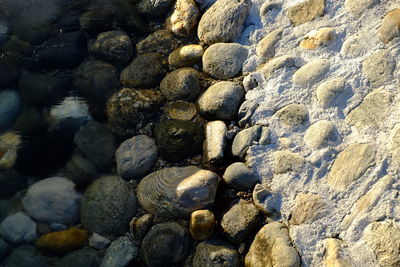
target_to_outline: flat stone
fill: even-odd
[[[256,184],[254,188],[252,196],[255,206],[264,213],[269,216],[273,215],[275,213],[279,213],[280,209],[280,203],[281,201],[277,193],[271,191],[270,187],[269,189],[265,184]]]
[[[245,267],[271,266],[300,267],[300,258],[295,248],[291,244],[291,243],[287,227],[279,222],[273,222],[263,226],[254,239],[245,258]]]
[[[388,220],[373,222],[365,229],[363,238],[369,246],[374,251],[380,265],[381,266],[395,267],[400,265],[400,257],[399,253],[400,249],[400,228],[399,223],[389,219]]]
[[[308,33],[300,43],[300,47],[307,49],[312,50],[316,49],[322,46],[326,46],[333,42],[336,38],[336,33],[333,27],[326,27],[318,30],[313,30]]]
[[[301,156],[299,154],[288,151],[277,151],[273,153],[274,157],[274,172],[278,174],[285,173],[291,171],[296,171],[302,168],[305,162],[305,159]]]
[[[187,37],[193,35],[196,29],[196,28],[200,14],[199,8],[197,6],[194,0],[177,0],[173,8],[173,12],[171,16],[167,20],[167,29],[168,29],[177,36],[183,37]]]
[[[314,149],[318,149],[326,146],[330,144],[336,142],[339,137],[335,126],[330,121],[324,120],[320,120],[309,127],[305,134],[304,139],[305,144],[310,148]]]
[[[388,91],[384,89],[376,89],[367,95],[359,106],[354,109],[347,115],[345,120],[352,125],[356,126],[358,130],[362,130],[366,128],[370,129],[372,128],[376,129],[380,127],[380,126],[387,116],[390,109],[390,105],[393,100],[393,95]]]
[[[240,162],[236,162],[228,166],[223,176],[223,180],[230,186],[237,190],[252,190],[254,186],[258,181],[259,177],[250,170],[247,167],[245,163]]]
[[[393,73],[395,69],[396,65],[395,61],[389,56],[387,51],[382,49],[383,50],[379,50],[371,55],[366,59],[362,63],[362,73],[365,78],[371,83],[372,87],[378,87],[387,83],[392,82],[394,78]]]
[[[209,210],[196,210],[198,211],[194,211],[191,215],[189,227],[189,231],[193,239],[198,240],[204,240],[211,236],[213,233],[216,223],[215,217],[213,212]]]
[[[346,83],[344,78],[334,78],[321,83],[317,88],[316,91],[316,96],[319,103],[321,107],[326,108],[327,108],[333,105],[338,96],[344,91]]]
[[[153,166],[158,158],[158,154],[156,144],[154,139],[149,137],[145,135],[138,135],[124,141],[115,152],[115,156],[117,165],[117,169],[120,176],[125,179],[134,178],[138,178],[146,174]]]
[[[1,222],[0,227],[0,235],[7,241],[15,245],[27,244],[36,240],[37,236],[36,227],[36,223],[29,218],[24,212],[17,212],[16,214],[9,216]]]
[[[281,39],[283,31],[282,29],[278,29],[273,31],[268,34],[262,39],[259,41],[256,47],[256,52],[259,57],[266,58],[271,58],[274,56],[275,52],[275,47],[278,41]]]
[[[327,176],[327,181],[330,187],[335,190],[339,191],[343,191],[347,189],[351,184],[362,176],[369,167],[375,164],[375,145],[368,143],[355,143],[351,144],[338,154],[328,175]]]
[[[224,157],[224,153],[227,141],[226,137],[227,129],[226,124],[222,121],[211,121],[206,124],[205,129],[205,140],[203,144],[203,163],[210,163],[212,164],[220,162]]]
[[[320,16],[324,15],[325,4],[325,0],[304,0],[300,1],[296,1],[296,4],[293,5],[288,8],[287,13],[288,16],[292,23],[296,26],[297,26],[304,23],[309,22]]]
[[[268,127],[256,125],[240,131],[235,137],[232,144],[232,155],[240,158],[244,158],[246,156],[248,148],[252,145],[258,144],[259,145],[266,145],[270,143],[270,137],[271,133]]]
[[[129,266],[130,263],[134,261],[138,258],[140,253],[138,247],[134,243],[131,237],[127,236],[122,236],[111,243],[110,247],[106,251],[102,262],[101,263],[100,267]]]
[[[248,50],[245,46],[235,43],[217,43],[212,45],[206,49],[202,58],[203,66],[203,71],[218,79],[227,79],[232,78],[238,75],[242,70],[243,65],[247,58],[248,54]]]
[[[247,0],[232,1],[230,0],[217,0],[203,15],[200,20],[198,27],[198,38],[203,42],[209,44],[220,42],[230,42],[237,38],[240,34],[244,23],[248,15],[250,5]]]
[[[193,44],[191,45],[187,45],[179,48],[175,50],[169,55],[168,60],[168,64],[174,67],[178,68],[185,67],[189,67],[201,61],[204,51],[203,47],[200,45]]]
[[[330,61],[326,59],[317,59],[308,63],[295,72],[293,76],[293,83],[300,86],[305,87],[311,87],[315,84],[323,79],[326,75],[329,70],[330,66]]]
[[[305,123],[308,119],[308,110],[306,106],[301,104],[290,104],[285,106],[279,110],[275,113],[275,116],[277,116],[282,124],[287,127],[292,128],[299,126]]]
[[[325,241],[325,258],[324,263],[326,267],[350,267],[355,266],[354,262],[352,260],[349,256],[349,252],[345,250],[342,240],[334,238],[327,238]]]
[[[93,233],[89,239],[89,245],[94,248],[100,250],[106,248],[111,242],[110,240],[96,233]]]
[[[345,1],[344,5],[347,10],[354,15],[359,15],[366,10],[370,8],[376,4],[379,3],[379,0],[345,0]]]
[[[262,66],[261,71],[265,77],[267,79],[272,76],[275,71],[280,69],[283,68],[287,68],[298,67],[296,62],[296,58],[292,56],[284,55],[285,56],[281,56],[273,58],[264,65]]]
[[[231,245],[225,241],[212,239],[213,240],[207,240],[198,244],[196,247],[196,251],[194,255],[193,262],[193,267],[216,266],[239,267],[240,265],[239,255],[236,249]]]
[[[378,31],[379,36],[381,40],[385,43],[389,43],[392,39],[397,37],[400,36],[400,8],[397,8],[397,9],[390,11],[384,18],[382,22],[381,26]],[[368,0],[371,1],[373,0]]]
[[[315,194],[307,193],[308,194],[300,193],[296,196],[294,208],[293,206],[293,210],[292,210],[290,222],[295,225],[306,224],[313,223],[321,212],[325,205],[325,204],[319,195]]]
[[[175,70],[166,75],[163,79],[160,84],[160,90],[163,95],[170,101],[182,100],[185,101],[192,101],[200,94],[201,90],[199,82],[199,72],[193,68],[186,67]]]
[[[224,120],[234,120],[237,116],[238,110],[244,99],[245,92],[242,85],[233,82],[227,81],[222,81],[215,84],[211,86],[198,98],[197,103],[198,112],[204,117],[209,119]]]
[[[171,119],[180,120],[190,121],[195,118],[196,115],[198,115],[196,107],[193,103],[185,102],[186,101],[177,100],[179,101],[171,102],[167,105],[166,110],[168,114]]]

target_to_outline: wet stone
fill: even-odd
[[[197,267],[210,266],[215,267],[220,266],[239,267],[240,265],[239,255],[236,249],[230,244],[221,240],[213,239],[211,240],[207,240],[198,244],[196,247],[196,251],[193,260],[193,267]]]
[[[184,67],[189,67],[201,61],[204,51],[202,46],[193,44],[194,45],[187,45],[179,48],[175,50],[169,55],[168,60],[169,65],[170,65],[177,68]]]
[[[139,256],[139,249],[134,243],[131,237],[126,236],[122,236],[111,243],[110,247],[106,251],[103,259],[100,266],[102,267],[127,266],[132,262],[136,260]]]
[[[192,68],[181,68],[171,72],[164,77],[160,84],[160,91],[168,100],[173,101],[179,100],[188,101],[192,101],[198,96],[201,91],[199,80],[200,75],[198,71]]]
[[[208,210],[196,210],[198,211],[194,211],[191,215],[189,227],[189,231],[193,239],[198,240],[204,240],[211,236],[213,233],[216,224],[215,217],[212,211]]]
[[[167,55],[179,47],[180,43],[178,39],[168,30],[158,30],[151,34],[150,34],[144,39],[140,41],[136,44],[136,49],[138,54],[153,53],[159,53],[163,55]]]
[[[102,256],[101,253],[91,248],[84,248],[72,252],[63,257],[57,264],[56,266],[59,267],[73,267],[77,266],[86,267],[93,267],[98,266],[100,265]]]
[[[162,15],[166,13],[171,5],[173,1],[174,0],[141,0],[137,6],[138,12],[141,14],[153,16],[157,17]]]
[[[36,223],[31,219],[23,212],[17,212],[16,214],[9,216],[1,222],[0,227],[0,235],[6,240],[11,243],[15,245],[27,244],[33,242],[37,237],[36,227]]]

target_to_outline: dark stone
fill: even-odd
[[[95,166],[88,160],[82,156],[77,153],[71,157],[66,166],[67,170],[68,171],[66,176],[78,186],[91,184],[98,176],[99,175],[97,170]]]
[[[0,88],[3,88],[11,86],[17,79],[18,77],[18,72],[15,66],[9,63],[2,60],[1,62],[0,60]]]
[[[141,0],[137,6],[138,11],[142,14],[146,15],[155,16],[160,16],[166,13],[171,5],[173,1],[174,0]]]
[[[163,55],[168,55],[173,51],[180,46],[179,39],[172,34],[169,30],[159,30],[149,35],[144,39],[137,43],[136,48],[138,54],[153,53],[159,53]]]
[[[130,266],[130,263],[134,261],[138,258],[140,253],[138,248],[133,242],[132,238],[128,236],[123,236],[112,242],[108,249],[106,250],[104,258],[101,265],[103,267],[126,266]]]
[[[172,162],[176,162],[182,160],[187,157],[201,152],[202,146],[204,139],[203,127],[196,123],[190,121],[170,120],[159,122],[155,127],[155,137],[158,148],[161,155],[164,159]]]
[[[18,174],[14,172],[8,171],[4,171],[0,172],[0,199],[4,199],[12,197],[16,193],[21,190],[27,187],[28,185],[28,181],[27,177]]]
[[[96,249],[88,248],[84,248],[72,252],[62,258],[56,265],[56,267],[78,267],[76,266],[83,267],[96,267],[100,266],[101,261],[102,257],[102,253],[95,250]]]
[[[6,259],[4,263],[4,267],[25,267],[30,266],[41,267],[45,267],[50,266],[47,264],[47,260],[35,247],[26,245],[27,246],[21,246],[15,249],[14,250],[10,256]]]
[[[216,267],[220,266],[233,267],[240,267],[240,262],[239,255],[235,248],[231,245],[225,241],[212,239],[202,242],[197,245],[195,254],[193,260],[193,267],[201,267],[205,266]]]
[[[80,18],[80,25],[82,29],[93,35],[113,29],[113,24],[115,16],[115,10],[112,8],[96,8],[96,9],[88,11],[82,14]]]
[[[47,130],[48,124],[47,122],[41,113],[37,108],[33,107],[28,107],[22,110],[22,111],[17,118],[17,119],[14,125],[15,126],[15,130],[23,136],[33,136],[38,135],[43,133]]]

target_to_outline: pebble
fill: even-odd
[[[203,71],[209,74],[213,77],[218,79],[225,80],[236,76],[242,72],[243,65],[247,58],[248,54],[248,50],[245,46],[235,43],[217,43],[213,44],[206,49],[202,58],[203,67]]]
[[[310,126],[306,132],[304,136],[304,141],[305,143],[309,148],[316,149],[322,148],[330,144],[333,144],[339,137],[337,131],[335,127],[330,121],[324,120],[320,120]]]
[[[387,13],[382,22],[381,26],[378,31],[379,36],[382,41],[386,44],[390,42],[393,38],[400,36],[400,8],[397,8]],[[374,0],[370,0],[368,1],[372,1]]]
[[[254,186],[258,181],[259,177],[252,172],[252,171],[248,169],[245,163],[240,162],[236,162],[228,166],[223,176],[223,180],[231,187],[237,190],[242,191],[252,190]]]
[[[138,54],[153,53],[159,53],[162,55],[167,55],[169,54],[180,46],[179,39],[172,34],[169,30],[160,30],[156,31],[137,43],[136,48]]]
[[[8,170],[12,169],[15,165],[17,160],[18,150],[22,143],[22,137],[18,134],[15,132],[7,132],[1,135],[0,136],[0,170]],[[1,177],[0,180],[2,180]]]
[[[199,82],[199,78],[200,76],[198,71],[192,68],[187,67],[185,68],[180,68],[171,72],[164,77],[160,84],[160,90],[164,97],[171,101],[181,100],[186,101],[192,101],[200,94],[201,90]]]
[[[100,250],[106,248],[111,242],[110,240],[96,233],[94,233],[90,236],[89,241],[89,245],[94,248],[98,250]]]
[[[368,80],[373,87],[378,87],[383,85],[386,83],[393,81],[394,77],[393,75],[395,70],[396,64],[395,60],[389,56],[388,51],[382,49],[375,52],[362,62],[362,73],[364,77]]]
[[[144,238],[142,243],[141,250],[144,262],[150,267],[153,267],[177,264],[181,262],[186,258],[188,251],[190,242],[190,238],[187,230],[176,222],[170,222],[154,225],[149,231]]]
[[[318,30],[313,30],[308,33],[300,43],[300,47],[311,50],[314,50],[322,46],[326,46],[335,41],[336,37],[336,33],[334,28],[330,27],[323,27],[325,28],[321,28]]]
[[[239,267],[240,265],[240,261],[239,256],[237,250],[233,246],[228,243],[224,241],[215,239],[211,239],[200,243],[196,247],[196,249],[193,260],[193,267],[213,266],[218,267],[216,266]]]
[[[230,1],[232,0],[218,0],[209,8],[208,8],[201,18],[198,27],[198,37],[200,41],[209,44],[220,42],[230,42],[236,39],[241,32],[244,23],[248,15],[250,8],[250,2],[246,0]]]
[[[137,208],[137,199],[130,185],[123,179],[116,176],[104,176],[91,184],[84,193],[81,202],[81,222],[84,228],[102,235],[120,235],[128,230],[130,220],[135,216]]]
[[[116,161],[118,173],[121,177],[126,179],[133,178],[137,178],[142,176],[146,174],[154,165],[158,157],[157,147],[154,139],[149,137],[145,135],[138,135],[126,140],[120,145],[115,154]]]
[[[333,105],[337,99],[338,96],[344,91],[346,83],[344,78],[334,78],[323,82],[317,87],[316,92],[316,96],[319,103],[321,107],[326,108],[327,108]]]
[[[20,133],[21,136],[32,136],[39,135],[47,130],[48,124],[43,115],[41,110],[39,108],[31,107],[25,107],[19,114],[14,124],[16,131]]]
[[[166,28],[168,29],[177,36],[182,37],[186,37],[190,36],[194,34],[196,30],[196,28],[200,14],[200,12],[194,0],[177,0],[173,8],[173,12],[171,16],[167,20],[166,24]]]
[[[293,83],[296,85],[303,87],[311,87],[315,84],[322,80],[326,75],[328,72],[330,68],[330,61],[326,59],[317,59],[308,63],[295,72],[293,76]]]
[[[15,245],[27,244],[32,242],[37,238],[36,227],[36,223],[29,218],[24,212],[17,212],[16,214],[9,216],[1,222],[0,227],[0,235],[7,241]]]
[[[97,251],[91,248],[82,248],[84,249],[79,249],[75,251],[73,251],[65,256],[58,262],[56,266],[59,267],[73,267],[77,266],[84,267],[92,267],[99,266],[101,262],[102,254]]]
[[[90,121],[82,126],[76,134],[75,133],[74,142],[78,149],[87,157],[89,161],[93,164],[100,170],[107,170],[113,164],[115,149],[116,151],[116,143],[114,138],[110,129],[104,125],[101,124],[96,121]]]
[[[166,13],[169,9],[173,2],[173,0],[156,0],[158,1],[150,0],[144,0],[139,2],[137,6],[137,10],[140,14],[153,16],[156,17],[160,16]]]
[[[323,201],[320,195],[316,194],[309,193],[305,194],[300,192],[296,197],[294,206],[291,215],[290,223],[294,225],[309,224],[316,220],[325,207],[326,204]]]
[[[148,231],[153,224],[153,222],[154,216],[150,214],[146,214],[142,216],[138,218],[139,217],[134,217],[130,223],[130,230],[136,240],[140,240],[141,241],[145,236]]]
[[[376,4],[379,3],[379,0],[345,0],[344,5],[345,7],[348,11],[349,12],[354,15],[359,15]]]
[[[146,88],[150,88],[156,86],[164,77],[166,73],[165,67],[166,63],[164,59],[160,54],[154,53],[146,53],[135,57],[131,63],[121,71],[120,78],[122,84],[126,87]]]
[[[206,123],[205,130],[205,140],[203,144],[203,163],[209,163],[214,164],[222,161],[224,157],[224,152],[226,147],[227,141],[226,137],[227,129],[226,124],[222,121],[211,121]]]
[[[74,227],[69,229],[57,232],[53,232],[43,235],[38,239],[36,243],[36,247],[43,250],[52,252],[57,253],[64,254],[77,249],[83,246],[88,239],[88,233],[86,230],[82,230]]]
[[[81,153],[76,152],[66,164],[67,171],[66,175],[71,181],[77,185],[88,185],[92,183],[96,179],[99,177],[98,171],[94,165],[87,159],[81,155]]]
[[[139,256],[139,249],[133,242],[132,238],[128,236],[122,236],[111,243],[110,247],[106,251],[102,262],[101,263],[100,267],[108,267],[121,266],[119,267],[129,266],[130,263],[135,261]]]
[[[223,82],[218,82],[211,86],[198,98],[197,103],[198,112],[204,117],[211,120],[234,120],[237,116],[238,111],[240,106],[244,100],[245,92],[242,85],[233,82],[227,81],[221,81]]]
[[[276,71],[282,68],[292,68],[294,67],[299,68],[296,58],[292,56],[284,55],[285,56],[280,56],[273,58],[265,64],[262,66],[261,71],[266,79],[267,79],[273,75],[275,71]]]
[[[11,127],[11,126],[17,117],[20,110],[21,104],[21,100],[19,95],[16,91],[10,90],[5,90],[0,92],[0,132],[6,130]]]
[[[298,1],[293,4],[289,7],[287,11],[287,15],[293,24],[296,26],[300,25],[304,23],[309,22],[315,19],[320,16],[324,15],[325,4],[325,0],[304,0],[302,1]]]
[[[43,267],[47,267],[50,266],[47,262],[47,258],[40,253],[35,247],[28,245],[24,245],[18,247],[14,249],[9,257],[7,257],[3,264],[4,267],[27,266]]]
[[[39,222],[50,223],[73,224],[79,220],[79,214],[81,194],[75,190],[75,184],[66,178],[58,177],[52,177],[40,181],[30,186],[25,196],[22,201],[23,206],[28,215]]]
[[[230,208],[228,212],[224,214],[221,221],[221,225],[222,229],[228,240],[234,244],[238,245],[243,242],[256,232],[262,224],[262,215],[255,205],[244,200],[240,200],[239,203]]]
[[[370,143],[353,143],[348,146],[342,151],[338,154],[327,176],[327,181],[330,187],[331,188],[337,191],[343,191],[347,189],[351,184],[362,176],[369,167],[375,164],[375,159],[376,149],[374,145]]]
[[[169,55],[168,60],[168,64],[176,68],[186,67],[190,67],[197,63],[201,61],[204,51],[203,47],[200,45],[193,44],[191,45],[187,45],[179,48],[175,50]]]
[[[165,168],[150,174],[141,180],[138,186],[137,193],[138,198],[141,205],[146,211],[154,215],[170,218],[188,218],[192,212],[196,210],[209,208],[213,205],[215,198],[216,192],[220,179],[217,174],[207,170],[203,170],[195,166],[189,166],[185,167],[175,167]]]
[[[256,125],[240,131],[235,137],[232,144],[232,155],[244,159],[250,146],[255,144],[262,145],[266,145],[270,143],[270,131],[268,127]]]
[[[299,126],[307,122],[309,117],[307,108],[305,105],[299,104],[293,103],[295,104],[290,104],[285,106],[277,111],[275,114],[283,125],[289,128],[294,128]]]
[[[204,240],[211,236],[213,233],[216,224],[215,217],[212,211],[208,210],[195,210],[191,215],[189,227],[189,231],[191,235],[191,237],[195,240]]]
[[[325,253],[325,259],[324,263],[326,267],[330,267],[343,266],[343,267],[350,266],[356,266],[349,255],[349,252],[345,250],[344,246],[344,242],[342,240],[334,238],[328,238],[326,239],[325,240],[325,248],[326,246]]]
[[[279,197],[277,193],[273,192],[264,184],[256,184],[253,191],[252,198],[255,206],[265,214],[269,216],[280,212],[281,199]]]
[[[267,266],[271,266],[270,262],[279,263],[280,266],[300,267],[301,261],[296,249],[291,244],[291,243],[287,227],[281,223],[277,222],[271,222],[271,223],[264,225],[257,234],[248,251],[245,258],[245,267]]]
[[[167,109],[168,115],[171,119],[179,120],[183,120],[190,121],[196,117],[197,113],[196,106],[192,103],[187,102],[178,100],[179,101],[171,102],[167,105]]]
[[[305,159],[300,155],[298,153],[294,153],[289,151],[276,151],[273,153],[274,159],[274,171],[276,174],[280,174],[285,173],[291,171],[297,171],[301,169],[304,165],[305,163]]]
[[[79,19],[80,28],[92,35],[100,34],[99,33],[111,30],[113,27],[113,22],[115,15],[115,11],[110,8],[97,8],[84,12],[83,12]]]
[[[133,48],[131,39],[125,32],[118,30],[114,31],[109,31],[100,33],[96,38],[92,46],[89,47],[89,52],[99,59],[104,60],[112,64],[117,65],[123,65],[129,62],[132,57],[133,52]]]
[[[268,34],[262,39],[259,41],[256,47],[256,52],[258,56],[264,58],[268,59],[274,57],[275,53],[275,47],[278,41],[281,39],[283,31],[282,29],[278,29],[273,31]]]

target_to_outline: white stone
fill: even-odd
[[[223,159],[224,155],[224,151],[226,144],[226,136],[227,128],[226,124],[222,121],[211,121],[206,124],[205,129],[205,140],[203,144],[203,163],[214,163],[219,161]]]
[[[316,96],[318,101],[321,106],[321,107],[326,108],[334,104],[334,103],[338,96],[339,95],[344,91],[345,86],[345,82],[344,78],[333,78],[335,79],[328,80],[322,83],[317,87],[316,92]]]
[[[304,140],[307,146],[313,149],[316,149],[321,148],[335,141],[338,137],[337,135],[335,126],[329,121],[325,120],[322,120],[317,122],[310,126],[308,130],[306,132],[304,138]]]
[[[330,61],[326,59],[317,59],[308,63],[295,72],[293,76],[293,81],[295,85],[298,85],[304,87],[310,87],[323,79],[329,70],[330,66]]]

